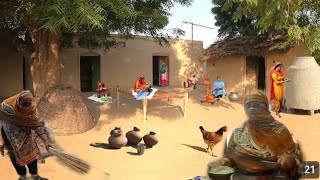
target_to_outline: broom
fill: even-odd
[[[61,161],[61,162],[69,167],[74,170],[82,174],[87,174],[91,168],[89,164],[86,162],[78,158],[64,152],[60,150],[50,147],[49,148],[49,152],[51,153]]]

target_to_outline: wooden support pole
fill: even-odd
[[[119,109],[120,105],[120,97],[119,86],[118,84],[116,88],[117,96],[117,106]]]
[[[148,99],[142,99],[143,112],[144,118],[144,123],[147,123],[147,111]]]
[[[185,119],[187,116],[186,112],[187,113],[188,96],[188,92],[185,92],[184,99],[184,112],[183,110],[184,114],[183,113]]]

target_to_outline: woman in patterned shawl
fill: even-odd
[[[34,132],[43,140],[45,145],[48,150],[51,145],[47,136],[46,135],[46,130],[44,126],[44,122],[40,121],[36,113],[36,108],[33,104],[33,94],[29,91],[22,91],[22,92],[5,100],[1,103],[0,114],[0,127],[5,146],[6,146],[12,163],[16,171],[19,176],[19,180],[23,180],[27,179],[26,177],[27,171],[25,166],[27,166],[31,175],[34,180],[47,180],[38,175],[37,160],[38,156],[40,155],[40,151],[35,141],[35,136]]]
[[[258,92],[249,95],[245,98],[244,107],[248,120],[243,123],[241,127],[234,130],[229,140],[225,153],[225,158],[221,161],[223,165],[228,165],[244,171],[247,173],[253,173],[270,174],[270,171],[275,171],[279,170],[289,175],[291,179],[297,179],[301,176],[298,172],[298,167],[302,160],[302,154],[300,151],[298,143],[295,142],[291,134],[284,124],[274,119],[268,109],[268,105],[269,103],[267,98],[263,93]],[[265,163],[262,161],[267,161],[272,163]],[[273,167],[269,165],[273,163]]]

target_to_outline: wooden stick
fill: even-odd
[[[118,84],[116,89],[117,95],[117,106],[119,109],[120,105],[120,97],[119,86]]]
[[[147,109],[148,99],[142,99],[143,112],[144,116],[144,123],[147,123]]]
[[[184,118],[188,117],[187,116],[186,111],[187,113],[188,96],[188,92],[185,92],[184,101]]]

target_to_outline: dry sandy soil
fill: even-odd
[[[58,143],[68,152],[80,157],[88,162],[92,165],[93,169],[89,175],[83,176],[77,174],[60,164],[55,159],[51,157],[47,159],[45,164],[39,164],[40,175],[44,176],[52,180],[75,179],[79,179],[104,180],[108,179],[117,180],[145,180],[149,179],[156,180],[170,179],[184,180],[192,178],[196,176],[205,174],[207,164],[221,157],[223,150],[223,141],[215,147],[214,152],[219,157],[213,157],[205,153],[205,146],[199,128],[200,124],[209,131],[215,131],[226,124],[229,128],[228,133],[231,133],[233,129],[241,124],[245,119],[242,103],[231,102],[227,99],[217,102],[213,105],[209,104],[200,104],[199,101],[203,96],[203,89],[201,88],[190,92],[189,99],[187,118],[183,119],[181,107],[183,103],[182,99],[175,99],[169,102],[167,101],[158,102],[152,101],[149,105],[148,123],[144,125],[142,110],[140,101],[136,101],[131,97],[126,97],[122,96],[121,103],[121,108],[117,109],[116,103],[108,104],[98,104],[87,100],[89,107],[93,114],[99,121],[95,128],[85,133],[71,136],[60,136],[56,137]],[[316,139],[320,136],[320,113],[313,116],[303,115],[284,114],[280,120],[291,130],[295,137],[301,141],[306,160],[320,161],[320,157],[319,150],[320,146]],[[132,147],[125,147],[119,150],[114,150],[108,149],[106,145],[97,148],[89,145],[92,143],[108,143],[109,132],[116,126],[119,126],[126,132],[137,126],[146,134],[151,130],[157,133],[160,143],[151,149],[147,149],[144,155],[140,156],[136,155],[136,150]],[[17,179],[17,176],[11,164],[7,155],[4,157],[0,157],[0,180],[6,180]],[[111,174],[108,176],[104,173]]]

